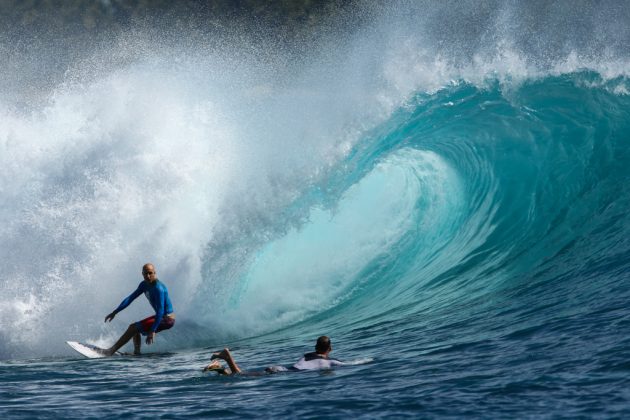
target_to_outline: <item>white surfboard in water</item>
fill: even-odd
[[[94,345],[82,343],[74,341],[65,341],[69,346],[84,356],[90,358],[99,358],[108,357],[101,352],[104,350]]]

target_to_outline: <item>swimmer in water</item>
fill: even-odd
[[[240,369],[228,348],[222,350],[214,353],[211,357],[212,362],[202,370],[204,371],[215,371],[220,374],[225,375],[241,374],[257,376],[261,374],[291,371],[330,369],[334,366],[340,366],[346,364],[338,360],[329,358],[329,354],[332,350],[332,344],[329,336],[320,336],[317,340],[314,352],[307,353],[293,365],[288,367],[282,366],[272,366],[265,369],[265,372],[244,372]],[[222,359],[227,363],[228,367],[223,367],[218,359]]]

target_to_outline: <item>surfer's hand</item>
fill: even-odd
[[[153,342],[156,334],[154,333],[156,332],[152,332],[147,335],[146,342],[147,345],[151,345]]]
[[[117,313],[113,312],[111,313],[105,317],[105,322],[111,322],[114,318],[116,314]]]

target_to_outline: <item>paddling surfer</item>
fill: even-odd
[[[330,369],[334,366],[340,366],[346,364],[338,360],[329,358],[329,354],[332,350],[332,344],[329,336],[320,336],[317,340],[314,352],[307,353],[293,365],[288,367],[282,366],[273,366],[265,369],[265,373],[273,373],[287,371]],[[220,374],[227,375],[235,374],[258,375],[263,374],[263,372],[244,372],[240,369],[228,348],[222,350],[214,353],[211,357],[212,362],[202,370],[205,371],[216,371]],[[215,359],[221,359],[227,362],[229,369],[221,366],[220,362]]]
[[[144,293],[155,311],[155,315],[149,317],[137,322],[130,324],[126,331],[113,346],[103,351],[107,356],[111,356],[121,347],[133,338],[134,346],[134,354],[140,354],[141,346],[141,334],[146,336],[146,344],[149,345],[153,343],[155,339],[156,333],[171,328],[175,322],[175,316],[166,286],[158,280],[156,270],[153,264],[148,263],[143,266],[142,271],[143,280],[132,294],[125,298],[115,310],[105,317],[105,322],[111,322],[119,311],[123,310],[140,295]]]

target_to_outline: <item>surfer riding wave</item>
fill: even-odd
[[[130,324],[126,331],[113,346],[101,352],[107,356],[111,356],[120,348],[133,338],[134,346],[134,354],[138,355],[141,351],[141,339],[140,334],[146,336],[146,344],[149,345],[153,343],[157,332],[172,328],[175,322],[175,316],[166,286],[158,280],[156,270],[153,264],[148,263],[143,266],[142,271],[143,280],[134,292],[122,301],[118,307],[105,318],[105,322],[111,322],[118,312],[122,311],[128,306],[139,296],[144,293],[155,311],[155,315],[146,318],[137,322]]]

